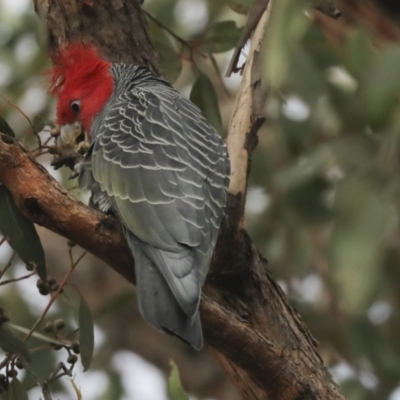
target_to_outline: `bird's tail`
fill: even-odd
[[[135,262],[139,308],[143,318],[155,327],[174,335],[178,336],[197,350],[201,348],[203,344],[202,328],[198,311],[197,309],[193,315],[189,316],[183,311],[173,294],[166,281],[158,269],[137,244],[135,245],[128,237],[128,243],[135,257]]]

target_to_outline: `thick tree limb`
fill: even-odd
[[[220,266],[226,262],[235,262],[230,256],[227,260],[219,258],[229,252],[232,246],[245,251],[245,259],[237,260],[239,275],[222,276],[215,272],[211,275],[206,287],[201,306],[201,313],[206,343],[213,348],[222,365],[236,377],[235,382],[244,399],[342,399],[315,350],[315,343],[295,312],[288,306],[281,291],[268,274],[264,260],[253,247],[247,235],[243,231],[240,243],[233,243],[224,228],[213,262],[213,270],[218,272]],[[70,196],[31,156],[17,141],[0,133],[0,181],[7,186],[20,208],[31,220],[77,243],[87,250],[95,254],[131,282],[135,283],[134,262],[124,239],[120,225],[116,219],[90,209]],[[301,397],[304,393],[317,397]]]
[[[19,207],[34,222],[77,243],[109,264],[113,264],[114,268],[127,279],[133,283],[135,282],[134,265],[133,257],[127,248],[119,223],[112,217],[89,208],[82,203],[78,202],[51,177],[44,168],[33,159],[28,151],[19,143],[10,137],[0,133],[0,182],[4,183],[13,195]],[[124,268],[121,266],[130,264],[131,268]]]
[[[282,292],[272,279],[266,267],[266,261],[254,247],[242,226],[244,195],[247,183],[245,177],[229,197],[225,221],[222,227],[201,305],[201,314],[206,342],[231,378],[244,399],[269,400],[343,399],[317,353],[314,340],[294,310],[288,305]],[[134,263],[126,245],[119,225],[115,218],[91,210],[68,195],[29,154],[20,144],[6,136],[0,134],[0,179],[11,192],[22,211],[33,221],[76,242],[102,259],[134,284]],[[84,0],[48,0],[46,17],[51,45],[63,45],[70,39],[94,41],[111,61],[120,61],[128,56],[110,50],[114,42],[117,47],[119,42],[134,43],[145,48],[132,48],[132,53],[146,54],[149,60],[135,61],[155,65],[151,44],[145,40],[138,43],[126,38],[133,34],[146,39],[144,24],[138,24],[134,30],[130,29],[132,20],[142,21],[142,16],[135,0],[120,0],[116,1],[102,0],[91,2]],[[249,156],[256,143],[258,114],[257,107],[253,107],[252,113],[236,134],[239,146],[230,147],[231,157],[237,161],[238,176],[248,176]],[[254,88],[259,86],[256,67],[252,66],[250,77],[250,87],[247,91],[248,101],[254,101]],[[126,12],[128,16],[119,16],[118,32],[122,32],[123,37],[110,37],[115,19],[110,13]],[[110,21],[105,29],[95,31],[90,27],[106,20]],[[234,153],[242,150],[241,146],[246,146],[245,161]],[[90,15],[90,19],[83,24],[82,12]],[[67,2],[72,14],[64,7]],[[254,46],[254,58],[259,46]],[[87,7],[93,7],[94,12],[90,13]],[[265,15],[260,21],[267,22]],[[123,7],[113,7],[117,3]],[[134,18],[130,13],[138,13]],[[60,37],[57,32],[64,32]]]

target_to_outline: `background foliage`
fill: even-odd
[[[319,342],[320,353],[347,397],[353,399],[400,399],[399,285],[400,245],[399,219],[400,207],[400,136],[399,79],[400,46],[383,38],[377,28],[363,20],[344,16],[341,22],[331,22],[309,8],[308,0],[280,0],[274,10],[264,46],[264,80],[269,94],[266,107],[267,121],[259,136],[259,145],[254,153],[247,201],[246,224],[253,239],[269,260],[271,270]],[[83,375],[76,366],[76,386],[64,378],[51,384],[51,390],[60,398],[71,398],[78,388],[86,399],[166,399],[165,378],[130,352],[135,352],[167,372],[172,357],[178,365],[185,387],[200,398],[234,399],[236,394],[206,351],[197,354],[176,340],[154,332],[139,319],[132,288],[92,257],[86,255],[74,272],[64,293],[47,315],[38,332],[50,321],[63,318],[68,326],[55,335],[63,338],[76,330],[74,312],[81,297],[86,299],[94,315],[96,343],[92,368]],[[224,78],[226,67],[240,33],[250,1],[238,0],[213,1],[197,0],[147,0],[144,4],[164,75],[203,109],[212,124],[224,135],[240,77]],[[1,0],[0,8],[0,94],[22,109],[38,132],[54,118],[53,101],[45,95],[46,83],[41,73],[48,64],[39,21],[30,3]],[[0,286],[0,305],[13,323],[30,329],[48,302],[48,297],[40,296],[33,278]],[[47,255],[47,270],[61,281],[70,267],[82,252],[43,230],[38,230]],[[0,110],[18,137],[35,149],[36,144],[30,124],[5,100],[0,100]],[[33,354],[32,367],[40,377],[47,378],[60,360],[66,362],[68,354],[47,349]],[[16,256],[11,266],[1,278],[0,282],[27,274]],[[67,172],[51,172],[79,198],[85,198],[67,178]],[[0,248],[0,268],[5,268],[12,251],[5,242]],[[32,384],[23,370],[18,376],[24,386]],[[27,342],[29,348],[44,344],[35,337]],[[44,141],[49,136],[47,128],[39,134]],[[48,166],[50,158],[42,155],[39,160]],[[29,392],[33,399],[40,397],[34,389]],[[185,396],[178,388],[169,392]],[[175,368],[170,380],[177,381]],[[131,379],[135,372],[141,379]]]

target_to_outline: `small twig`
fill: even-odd
[[[150,19],[155,23],[161,28],[164,30],[177,40],[177,41],[186,46],[191,47],[188,41],[179,36],[174,32],[158,20],[148,12],[144,10],[143,9],[143,13]]]
[[[1,110],[3,110],[3,107],[9,105],[14,108],[26,119],[30,126],[35,137],[37,138],[39,147],[41,147],[41,140],[39,135],[36,131],[33,124],[28,116],[16,105],[11,102],[8,98],[3,95],[0,94],[0,98],[1,98],[6,101],[6,103],[2,108]]]
[[[79,296],[79,297],[83,298],[83,297],[78,287],[74,284],[68,283],[68,286],[72,288],[76,291]],[[79,332],[79,327],[78,330]]]
[[[55,371],[51,374],[49,378],[43,381],[36,375],[30,367],[28,363],[22,361],[25,369],[30,376],[34,379],[36,383],[28,388],[28,390],[33,388],[39,386],[41,387],[43,396],[44,396],[44,400],[52,400],[51,394],[49,388],[49,384],[62,377],[62,376],[67,376],[72,377],[72,371],[74,364],[72,364],[70,369],[66,368],[64,364],[61,361]],[[61,369],[62,373],[59,373]]]
[[[14,258],[16,254],[14,251],[6,265],[3,269],[4,270],[0,271],[0,280],[3,277],[6,272],[10,267],[12,264],[13,258]]]
[[[23,340],[25,343],[43,320],[46,315],[54,302],[66,284],[68,280],[75,268],[82,259],[86,254],[86,250],[77,260],[76,262],[72,264],[69,270],[58,288],[52,295],[49,301],[49,302],[44,310],[41,315],[33,326]]]
[[[228,97],[232,97],[226,86],[221,74],[221,72],[218,66],[217,62],[215,58],[212,54],[209,55],[211,62],[211,63],[216,73],[218,80],[219,80],[224,92]]]
[[[34,158],[37,158],[44,155],[51,154],[49,151],[43,151],[41,152],[36,155],[34,155]]]
[[[28,388],[28,390],[34,387],[39,386],[42,388],[42,393],[44,397],[44,400],[52,400],[52,398],[49,389],[48,391],[48,386],[47,381],[43,381],[36,375],[27,362],[23,359],[20,361],[22,361],[24,368],[27,372],[34,380],[37,383]]]
[[[36,275],[36,271],[35,271],[23,276],[18,278],[14,278],[6,280],[2,282],[0,282],[0,286],[3,285],[10,283],[11,283],[27,279],[33,276],[34,275]]]
[[[43,146],[39,147],[38,148],[31,151],[32,157],[36,158],[44,154],[48,154],[53,148],[52,146],[41,145]]]
[[[12,355],[8,355],[0,364],[0,370],[1,370],[6,366],[7,366],[11,359],[12,359]]]
[[[52,400],[51,394],[47,384],[46,381],[42,387],[42,393],[44,397],[44,400]]]
[[[46,381],[49,383],[50,383],[61,377],[66,375],[71,377],[72,375],[72,370],[67,368],[64,364],[65,363],[60,362],[57,368],[52,374]],[[58,372],[63,371],[60,373]]]
[[[195,51],[200,54],[203,58],[207,58],[207,55],[202,52],[188,41],[184,39],[178,35],[149,13],[147,11],[143,10],[144,14],[163,30],[164,30],[169,34],[175,39],[183,45],[189,48],[191,53],[191,61],[192,59],[192,52]]]
[[[32,156],[35,158],[41,155],[43,149],[49,149],[47,150],[53,149],[53,146],[48,146],[49,141],[55,138],[52,136],[50,136],[43,142],[41,146],[38,147],[31,151]],[[37,154],[34,153],[38,152],[37,153]]]
[[[0,238],[0,247],[6,240],[6,239],[4,236],[1,240]]]
[[[72,247],[70,246],[68,250],[70,261],[72,266],[74,264],[72,252]]]

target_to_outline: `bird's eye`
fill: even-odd
[[[78,114],[80,112],[81,108],[81,102],[79,100],[75,100],[70,103],[70,107],[72,111],[76,114]]]

